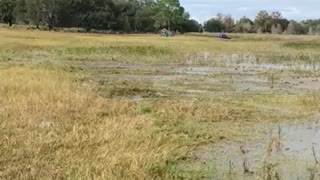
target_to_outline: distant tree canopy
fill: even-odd
[[[14,14],[15,16],[14,12],[16,7],[16,5],[15,1],[11,0],[1,0],[0,3],[0,16],[1,20],[5,23],[7,23],[11,26],[13,24],[14,20]]]
[[[252,33],[254,30],[254,22],[250,19],[246,17],[242,17],[235,25],[234,30],[234,32],[241,33]]]
[[[95,29],[100,30],[110,30],[128,32],[153,32],[163,28],[185,32],[195,31],[197,32],[201,29],[201,25],[190,17],[183,7],[180,4],[179,0],[0,0],[0,22],[9,24],[10,26],[13,24],[22,24],[33,25],[37,27],[46,26],[50,29],[57,27],[76,27],[83,28],[87,30]]]
[[[209,20],[204,23],[204,30],[210,32],[219,32],[224,31],[224,28],[222,23],[221,20],[220,20],[217,18],[213,18]]]
[[[266,11],[259,11],[254,20],[244,17],[237,21],[234,20],[231,15],[224,15],[220,13],[215,17],[210,19],[204,23],[204,30],[208,32],[222,32],[245,33],[262,33],[283,34],[308,34],[313,35],[315,34],[320,35],[320,20],[307,20],[299,22],[293,20],[289,20],[283,17],[281,13],[276,11],[269,13]]]
[[[184,32],[200,32],[205,31],[210,32],[247,33],[298,34],[320,34],[320,20],[290,21],[283,17],[281,13],[276,11],[269,13],[266,11],[259,11],[254,20],[244,17],[237,21],[229,14],[225,15],[220,13],[215,17],[210,19],[202,24],[190,18],[190,14],[182,7],[179,0],[0,0],[0,23],[5,23],[9,25],[18,24],[32,25],[38,27],[45,26],[51,29],[56,28],[73,27],[82,28],[88,31],[93,29],[100,30],[106,30],[131,33],[134,32],[156,32],[161,29],[166,28],[170,30]]]

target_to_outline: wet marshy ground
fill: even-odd
[[[189,97],[196,98],[203,97],[217,99],[232,99],[243,98],[247,101],[252,96],[280,96],[287,99],[299,97],[303,93],[320,89],[320,85],[317,74],[313,66],[273,64],[243,64],[223,66],[161,65],[154,66],[146,65],[115,65],[103,67],[119,73],[103,74],[93,74],[94,77],[104,81],[112,81],[141,84],[136,92],[124,94],[135,102],[143,104],[146,100],[180,97],[184,99]],[[198,163],[202,163],[201,168],[208,169],[208,176],[203,177],[203,179],[306,179],[315,179],[320,178],[318,171],[320,158],[320,129],[319,118],[313,116],[311,120],[300,120],[280,122],[275,118],[275,122],[265,121],[258,121],[249,125],[243,125],[240,129],[242,137],[233,139],[228,139],[209,145],[194,153],[194,157]],[[286,105],[277,104],[277,102],[270,104],[268,99],[254,100],[255,111],[273,114],[289,115],[300,114],[290,107],[290,103]],[[139,88],[143,89],[140,94]]]
[[[241,141],[226,141],[210,147],[201,152],[196,154],[198,159],[212,168],[213,172],[210,177],[210,179],[305,179],[320,178],[318,171],[318,166],[320,155],[320,124],[317,122],[307,122],[305,123],[298,122],[294,123],[272,124],[260,124],[244,130],[250,132],[251,136],[245,140]]]
[[[112,110],[122,115],[127,113],[137,118],[129,118],[129,123],[144,120],[142,124],[128,130],[126,123],[116,136],[121,137],[125,131],[134,129],[145,135],[145,125],[149,124],[151,134],[141,139],[141,143],[151,149],[171,156],[167,159],[161,157],[156,161],[148,162],[148,166],[143,165],[143,172],[151,173],[153,177],[169,177],[161,179],[275,179],[319,179],[320,143],[320,127],[318,114],[320,107],[320,72],[318,44],[299,45],[300,41],[307,41],[317,37],[291,36],[282,36],[246,35],[226,41],[208,37],[180,36],[164,39],[154,35],[97,36],[86,34],[56,34],[48,39],[48,34],[44,34],[35,40],[17,42],[21,35],[28,36],[20,32],[15,32],[19,38],[13,38],[3,33],[3,49],[0,53],[0,66],[28,66],[52,70],[63,70],[75,76],[73,83],[77,85],[83,83],[99,98],[111,100],[119,105]],[[172,142],[168,150],[149,145],[155,141],[148,139],[160,137],[161,144],[168,141]],[[124,146],[134,157],[137,153],[126,147],[129,143],[140,147],[136,142],[140,137],[128,140]],[[103,112],[109,109],[101,106],[102,110],[97,116],[103,118],[112,118],[115,114]],[[115,164],[115,169],[119,169],[123,162],[127,162],[128,167],[138,161],[125,158],[119,164]],[[103,146],[119,151],[107,141],[103,141]],[[29,36],[37,36],[42,33],[30,32]],[[124,107],[130,107],[130,111],[120,111]],[[49,128],[53,125],[45,123],[44,127]],[[90,129],[88,137],[96,129]],[[292,41],[297,43],[285,44]],[[108,161],[102,160],[103,165]],[[119,152],[121,157],[125,153]],[[114,125],[115,130],[120,129]],[[42,158],[41,154],[35,156]],[[176,149],[182,150],[177,153]]]

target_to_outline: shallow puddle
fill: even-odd
[[[222,71],[217,71],[219,70],[213,67],[178,67],[180,68],[175,68],[174,71],[179,74],[183,74],[200,75],[217,74],[221,72]]]
[[[275,64],[269,63],[270,64],[260,63],[261,64],[253,63],[242,63],[238,64],[238,67],[243,69],[255,71],[262,71],[281,70],[296,70],[311,71],[315,71],[319,69],[320,68],[319,64],[305,64],[307,63],[299,64],[296,63],[292,64],[278,64],[280,63]]]
[[[320,126],[316,123],[294,123],[290,124],[270,125],[261,125],[245,130],[253,134],[252,136],[242,142],[226,142],[209,148],[208,151],[202,154],[198,154],[197,157],[205,163],[212,166],[213,172],[210,179],[313,179],[319,179],[320,177],[318,173],[319,168],[316,162],[320,162]]]

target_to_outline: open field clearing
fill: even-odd
[[[320,108],[320,37],[313,36],[265,35],[248,35],[230,34],[231,40],[216,39],[210,34],[191,34],[165,38],[158,35],[112,35],[65,33],[23,30],[0,28],[0,179],[303,179],[320,178],[319,112]]]

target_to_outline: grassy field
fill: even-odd
[[[218,39],[209,34],[191,34],[165,38],[155,35],[112,35],[65,33],[0,28],[0,179],[225,179],[222,169],[211,158],[215,158],[216,147],[233,142],[242,143],[266,133],[264,128],[280,123],[305,122],[313,121],[320,109],[319,78],[320,37],[312,36],[260,35],[249,35],[231,34],[232,40]],[[269,172],[265,174],[252,175],[247,179],[268,178],[273,173]],[[238,177],[237,171],[230,175]]]

